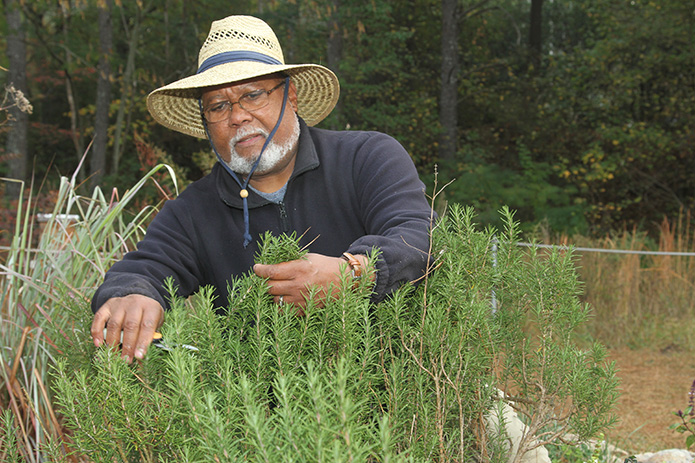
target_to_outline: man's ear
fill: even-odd
[[[298,112],[298,103],[296,87],[294,83],[290,78],[288,96],[288,100],[290,104],[290,107],[295,111],[293,112]]]

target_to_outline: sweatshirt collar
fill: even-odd
[[[303,120],[299,117],[300,131],[297,153],[293,172],[288,182],[288,190],[290,189],[289,185],[295,178],[303,173],[316,168],[320,165],[316,148],[309,132],[309,128]],[[218,161],[213,168],[213,173],[219,196],[224,203],[232,207],[241,209],[244,205],[239,195],[241,188],[219,163]],[[249,195],[247,199],[249,209],[260,207],[270,203],[269,201],[263,198],[252,190],[249,190]]]

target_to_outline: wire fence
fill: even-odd
[[[596,248],[548,244],[544,244],[521,242],[517,242],[516,245],[522,247],[549,249],[556,249],[577,252],[587,252],[613,254],[632,255],[670,256],[695,257],[695,252],[647,251],[606,248]],[[494,237],[491,248],[492,254],[493,266],[497,268],[497,262],[498,240]],[[491,292],[491,306],[493,314],[498,310],[498,304],[494,288]]]
[[[543,244],[521,242],[517,242],[517,246],[526,247],[534,247],[548,249],[570,250],[580,252],[592,252],[618,254],[648,255],[663,256],[674,256],[695,257],[695,252],[684,252],[652,251],[629,250],[619,249],[597,248],[582,247],[565,245]],[[31,248],[25,250],[32,252],[51,252],[44,249],[35,249]],[[14,248],[7,246],[0,246],[0,251],[8,251]],[[70,250],[53,250],[53,252],[64,252]],[[497,244],[494,244],[493,254],[496,249]]]
[[[645,255],[668,256],[680,256],[695,257],[695,252],[685,252],[653,251],[628,250],[618,249],[578,247],[563,245],[559,245],[537,244],[520,242],[516,245],[524,247],[533,247],[554,249],[569,250],[581,252],[594,252],[603,253],[622,254]]]

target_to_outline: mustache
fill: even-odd
[[[241,140],[250,136],[261,135],[267,138],[270,133],[262,128],[248,127],[241,127],[236,133],[230,140],[230,146],[234,146]]]

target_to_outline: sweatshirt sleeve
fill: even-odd
[[[137,244],[137,250],[127,253],[122,260],[114,264],[106,273],[104,281],[92,297],[92,309],[94,313],[111,297],[121,297],[130,294],[140,294],[157,300],[164,308],[168,308],[168,295],[163,282],[169,277],[173,277],[175,286],[178,290],[178,295],[184,297],[192,294],[199,285],[199,276],[202,271],[195,249],[196,241],[190,232],[189,216],[183,212],[186,206],[178,201],[168,201],[152,221],[143,240]]]
[[[420,281],[425,274],[429,252],[429,234],[434,214],[426,198],[425,187],[419,177],[413,162],[406,150],[393,138],[384,134],[375,134],[366,141],[357,152],[353,173],[360,210],[367,234],[353,242],[348,252],[366,254],[378,249],[380,253],[377,263],[377,277],[374,300],[381,300],[404,283]]]

